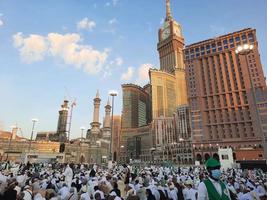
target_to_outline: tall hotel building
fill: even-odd
[[[255,29],[248,28],[243,30],[232,33],[186,46],[184,53],[189,103],[191,108],[192,125],[192,132],[195,150],[198,160],[206,152],[217,151],[218,146],[225,147],[231,147],[235,150],[245,148],[262,148],[262,135],[253,97],[252,89],[254,86],[257,103],[265,136],[267,131],[267,101],[266,84],[259,53]],[[235,51],[239,45],[251,44],[255,46],[248,55],[237,55]],[[253,87],[251,87],[250,76],[252,80]],[[260,153],[259,158],[264,157]]]
[[[123,101],[123,105],[121,121],[120,154],[120,161],[125,161],[129,162],[129,159],[141,159],[140,154],[147,160],[149,160],[145,157],[148,157],[150,144],[151,142],[149,128],[148,124],[151,122],[151,101],[149,93],[150,93],[150,84],[143,87],[133,84],[122,84]]]

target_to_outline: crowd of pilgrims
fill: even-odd
[[[205,167],[194,166],[190,167],[164,167],[160,166],[138,167],[123,165],[115,165],[110,169],[95,165],[53,164],[30,164],[12,165],[8,163],[3,163],[0,167],[0,200],[194,200],[201,199],[200,191],[198,191],[198,186],[203,179],[207,178],[208,173]],[[244,170],[233,168],[224,171],[222,170],[221,180],[225,183],[232,199],[241,200],[266,200],[267,174],[260,170]]]

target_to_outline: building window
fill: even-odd
[[[240,37],[236,37],[235,40],[236,42],[240,42]]]
[[[242,35],[242,41],[243,43],[247,43],[247,39],[246,35]]]

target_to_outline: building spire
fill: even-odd
[[[170,21],[172,18],[170,4],[170,0],[166,0],[166,17],[165,21]]]
[[[96,97],[96,98],[100,98],[99,91],[100,90],[97,90]]]

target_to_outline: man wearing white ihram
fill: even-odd
[[[70,164],[68,164],[64,172],[65,180],[65,181],[70,189],[71,185],[73,177],[73,172],[69,165]]]

